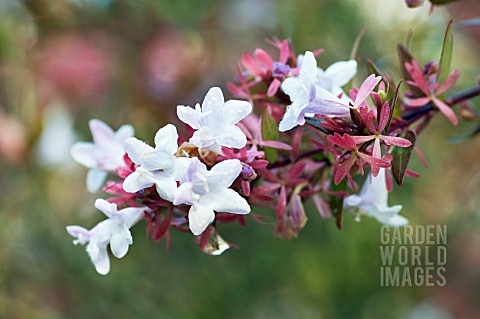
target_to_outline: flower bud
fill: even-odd
[[[254,180],[257,176],[257,175],[254,169],[250,166],[249,165],[242,162],[242,170],[240,176],[242,180],[250,182],[250,181]]]
[[[405,0],[406,3],[409,8],[416,8],[418,7],[423,6],[424,2],[424,0]]]
[[[291,198],[286,208],[287,208],[283,217],[278,221],[276,231],[276,235],[283,239],[288,240],[293,238],[297,238],[300,231],[305,225],[307,221],[307,219],[301,197],[297,194],[293,194]]]
[[[386,96],[386,92],[384,90],[380,90],[376,93],[378,93],[382,100],[383,101],[385,101]]]
[[[460,118],[467,121],[470,121],[478,119],[478,115],[474,108],[468,103],[463,103],[460,105],[459,114]]]

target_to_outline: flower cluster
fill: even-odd
[[[246,213],[255,221],[276,222],[275,235],[285,239],[295,238],[308,221],[304,206],[308,200],[314,204],[322,218],[334,217],[337,225],[341,229],[344,207],[357,216],[367,215],[386,225],[397,227],[409,223],[406,218],[399,215],[401,205],[388,206],[388,194],[394,189],[394,181],[401,186],[405,176],[419,177],[418,173],[408,170],[408,162],[414,150],[423,158],[415,144],[416,138],[427,121],[439,110],[455,125],[458,121],[450,107],[462,100],[457,98],[454,102],[443,94],[455,83],[460,73],[456,70],[442,82],[438,81],[439,66],[431,62],[423,70],[409,52],[402,48],[401,67],[406,75],[407,92],[404,99],[391,77],[383,75],[372,62],[368,64],[371,73],[356,87],[352,84],[357,72],[357,62],[353,60],[336,62],[325,69],[317,67],[317,58],[324,50],[309,51],[297,56],[289,41],[273,39],[270,43],[279,51],[277,60],[262,49],[255,50],[254,54],[245,53],[239,64],[236,78],[226,86],[237,100],[225,101],[220,87],[210,88],[201,104],[193,106],[177,105],[177,116],[186,127],[179,132],[172,123],[158,129],[152,146],[134,137],[133,127],[124,125],[116,133],[99,119],[90,122],[94,143],[79,142],[72,149],[72,156],[90,170],[87,177],[87,188],[93,192],[103,186],[103,191],[114,196],[106,200],[98,199],[95,206],[109,218],[89,230],[76,226],[68,226],[67,230],[75,239],[74,243],[87,245],[87,251],[98,272],[105,275],[109,271],[108,244],[115,258],[123,258],[133,240],[129,229],[141,220],[145,220],[147,235],[156,240],[164,238],[168,246],[171,239],[170,230],[191,231],[202,251],[217,256],[232,246],[218,234],[220,224],[236,222],[244,226]],[[116,174],[118,178],[104,182],[109,173]],[[358,184],[363,185],[358,193]]]

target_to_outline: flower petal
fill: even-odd
[[[435,90],[435,94],[438,95],[440,95],[445,92],[454,85],[457,81],[459,76],[460,76],[460,71],[458,70],[456,70],[452,72],[439,87]]]
[[[293,147],[285,143],[278,141],[262,141],[261,145],[263,146],[261,147],[269,147],[274,148],[291,151],[293,148]]]
[[[236,100],[230,100],[225,103],[222,109],[222,120],[224,123],[232,125],[237,123],[243,119],[250,114],[252,110],[252,104],[246,101]]]
[[[75,241],[74,239],[74,244],[79,244],[83,245],[88,242],[91,235],[91,232],[83,227],[75,225],[71,225],[66,227],[67,232],[73,237],[77,239]]]
[[[110,247],[113,255],[117,258],[123,258],[126,254],[128,251],[129,245],[133,243],[133,240],[130,231],[124,224],[122,230],[112,235],[110,242]]]
[[[201,126],[202,114],[199,108],[195,108],[195,109],[188,106],[181,105],[177,105],[177,115],[179,119],[183,122],[187,124],[192,128],[195,129],[199,129]]]
[[[354,106],[357,107],[361,105],[367,98],[372,92],[377,84],[381,81],[382,77],[380,76],[375,76],[375,74],[371,74],[362,84],[358,90],[354,103]]]
[[[423,106],[430,102],[431,100],[431,98],[429,97],[421,97],[423,98],[419,98],[409,99],[406,104],[411,107],[418,107]]]
[[[291,101],[296,104],[300,105],[308,103],[308,99],[309,89],[297,78],[291,77],[284,80],[280,88],[289,96]]]
[[[255,57],[261,66],[268,71],[272,71],[273,63],[273,61],[271,57],[263,50],[259,48],[257,48],[254,53]]]
[[[297,110],[298,108],[302,108],[306,107],[306,104],[301,106],[292,104],[292,105],[287,106],[286,112],[285,113],[282,119],[279,124],[279,130],[280,132],[284,132],[290,130],[299,124],[298,117],[297,115],[296,117]]]
[[[158,176],[155,181],[156,189],[160,197],[168,201],[173,201],[174,199],[175,193],[177,189],[177,184],[171,173],[170,172],[170,176],[163,176],[166,174],[159,173]]]
[[[429,85],[425,79],[422,68],[421,67],[416,60],[412,60],[411,63],[405,62],[404,66],[407,71],[418,88],[426,95],[430,95],[430,89]]]
[[[458,120],[455,114],[451,108],[441,100],[434,97],[432,100],[438,108],[448,119],[453,125],[457,125],[458,124]]]
[[[89,192],[94,193],[98,192],[101,188],[103,186],[108,174],[108,172],[101,170],[93,168],[91,169],[90,169],[87,175],[87,189]]]
[[[178,187],[174,197],[173,204],[176,205],[184,204],[191,205],[193,204],[192,193],[192,191],[193,183],[189,182],[184,182],[186,183],[183,183]]]
[[[411,141],[410,141],[407,139],[399,137],[385,136],[380,136],[381,139],[389,144],[401,147],[408,147],[412,145]]]
[[[371,140],[375,138],[375,135],[372,135],[368,136],[349,136],[354,140],[355,144],[361,144]]]
[[[128,207],[123,209],[118,212],[122,217],[125,223],[127,228],[129,229],[139,222],[144,216],[145,212],[149,211],[149,207]]]
[[[212,87],[207,93],[202,103],[202,113],[209,112],[214,112],[218,109],[224,106],[225,100],[224,102],[224,97],[222,91],[219,87]]]
[[[201,234],[208,226],[214,220],[215,216],[214,211],[210,207],[202,205],[198,203],[196,203],[190,208],[188,216],[189,223],[189,227],[193,234],[197,236]]]
[[[155,136],[155,141],[156,149],[164,151],[167,153],[172,155],[176,153],[178,146],[177,142],[178,136],[177,130],[175,126],[171,124],[168,124],[158,130]]]
[[[399,227],[404,226],[408,224],[408,220],[404,217],[400,215],[396,215],[392,217],[391,216],[388,220],[384,220],[383,223],[388,226],[397,227]],[[402,206],[398,205],[392,207],[399,211],[402,209]]]
[[[88,168],[92,168],[97,167],[97,161],[95,155],[95,149],[96,149],[94,144],[89,142],[76,142],[71,148],[70,152],[73,159],[82,165]]]
[[[127,152],[131,160],[135,163],[142,166],[146,170],[154,170],[165,169],[169,168],[173,165],[173,161],[172,156],[164,151],[156,150],[147,144],[133,137],[126,140],[124,144],[125,151]]]
[[[125,140],[126,139],[134,136],[134,129],[132,125],[127,124],[122,126],[115,132],[116,140],[118,141],[122,144]]]
[[[280,87],[282,82],[276,78],[270,83],[270,84],[267,91],[267,96],[270,97],[274,96]]]
[[[299,79],[306,85],[312,85],[316,82],[317,74],[317,62],[313,53],[309,51],[306,51],[300,69]]]
[[[123,185],[123,189],[127,192],[131,193],[135,193],[143,189],[147,188],[155,184],[156,179],[154,174],[150,172],[139,167],[135,172],[131,174],[124,180]]]
[[[98,246],[95,242],[90,242],[87,246],[87,252],[90,256],[92,262],[96,270],[99,274],[104,275],[108,274],[110,270],[110,262],[108,254],[106,245]]]
[[[203,205],[209,206],[211,208],[215,211],[220,212],[225,212],[239,214],[248,214],[251,210],[249,205],[247,201],[236,192],[234,190],[227,188],[222,189],[210,192],[201,197],[200,202]]]
[[[193,159],[184,157],[179,157],[174,159],[174,163],[173,178],[181,183],[185,182],[187,179],[187,171]]]
[[[348,61],[341,61],[334,63],[327,68],[319,79],[318,84],[319,85],[329,91],[331,91],[335,88],[341,87],[348,83],[357,73],[357,62],[354,60],[350,60]]]
[[[97,119],[93,119],[89,121],[89,124],[93,139],[95,143],[96,144],[103,145],[107,145],[109,144],[116,139],[116,136],[114,131],[105,123],[104,122]]]
[[[313,100],[302,110],[302,113],[308,113],[321,114],[329,116],[335,116],[342,117],[350,115],[350,111],[347,103],[339,99],[331,93],[324,89],[319,86],[315,86],[315,96]]]
[[[236,159],[232,159],[230,160],[225,160],[219,163],[212,167],[210,171],[210,175],[207,177],[208,185],[211,189],[210,191],[222,188],[226,188],[230,187],[235,180],[239,175],[242,169],[242,165],[240,161]]]
[[[242,131],[238,126],[232,125],[228,125],[230,126],[225,127],[221,135],[216,137],[216,143],[222,146],[230,148],[234,148],[238,149],[242,148],[246,145],[247,141],[246,135]]]
[[[113,203],[109,203],[109,202],[103,199],[97,199],[95,202],[95,207],[99,210],[103,212],[107,217],[112,218],[118,213],[117,206],[117,205]]]

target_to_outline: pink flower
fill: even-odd
[[[335,132],[333,136],[328,136],[329,140],[334,144],[348,151],[337,158],[333,169],[334,183],[337,184],[341,182],[346,176],[354,190],[355,188],[353,181],[350,174],[350,170],[358,159],[363,160],[372,166],[372,175],[373,173],[373,167],[379,167],[386,168],[391,166],[390,162],[380,158],[373,157],[359,151],[355,141],[349,134],[343,134],[343,136]],[[358,161],[360,171],[363,175],[362,161]]]
[[[381,111],[378,123],[378,128],[375,128],[373,121],[373,112],[369,110],[366,106],[360,108],[360,115],[364,124],[365,124],[367,128],[372,134],[367,136],[350,136],[356,144],[361,144],[369,141],[375,139],[374,146],[372,154],[374,158],[381,159],[382,155],[381,154],[380,140],[392,145],[403,147],[407,147],[411,146],[411,142],[408,140],[403,138],[384,135],[382,133],[386,127],[389,119],[390,111],[389,103],[385,103]],[[377,177],[380,167],[375,163],[371,166],[373,175]]]
[[[456,82],[460,74],[460,70],[455,70],[448,76],[444,82],[440,84],[430,80],[425,79],[424,73],[420,65],[416,60],[412,60],[412,63],[405,63],[405,67],[413,80],[408,82],[409,85],[417,87],[425,94],[425,97],[413,98],[408,100],[407,105],[411,107],[420,107],[432,102],[436,105],[439,110],[446,116],[453,125],[458,125],[458,120],[455,114],[449,106],[437,97],[452,87]]]
[[[380,76],[376,76],[372,73],[370,76],[366,78],[362,84],[359,89],[353,88],[355,89],[350,90],[350,96],[352,100],[354,100],[353,108],[357,108],[361,106],[367,106],[366,102],[365,102],[368,97],[373,91],[376,86],[381,80],[382,79]]]

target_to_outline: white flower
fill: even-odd
[[[221,146],[232,148],[243,148],[246,144],[246,136],[236,124],[252,112],[252,106],[248,101],[232,100],[225,102],[221,89],[217,87],[212,87],[205,96],[201,107],[197,102],[194,109],[190,107],[181,105],[177,105],[177,114],[180,120],[192,127],[196,131],[189,141],[197,147],[206,148],[221,154]]]
[[[345,85],[356,75],[357,69],[357,62],[354,60],[350,60],[348,61],[340,61],[336,62],[331,65],[325,70],[318,68],[317,75],[317,84],[321,87],[333,94],[335,96],[342,94],[342,100],[348,103],[350,100],[348,96],[344,92],[341,88]]]
[[[102,199],[97,199],[95,203],[95,207],[104,213],[109,218],[97,224],[92,230],[88,230],[80,226],[67,226],[66,228],[69,234],[76,238],[73,242],[76,244],[87,245],[86,250],[90,257],[98,273],[104,275],[108,274],[110,267],[110,262],[107,250],[109,244],[113,255],[117,258],[123,258],[128,251],[129,245],[133,244],[133,240],[129,229],[139,221],[142,217],[147,208],[143,207],[133,208],[127,208],[117,211],[117,204],[112,204]]]
[[[37,149],[38,158],[41,164],[56,166],[66,165],[72,163],[69,153],[72,146],[76,140],[76,135],[73,128],[73,118],[72,116],[63,105],[55,105],[57,104],[51,106],[46,110],[43,121],[43,130],[38,140]]]
[[[194,157],[187,171],[187,180],[179,186],[174,201],[174,205],[184,204],[191,205],[188,216],[190,229],[194,235],[200,235],[215,218],[214,211],[219,212],[226,212],[238,214],[248,214],[250,211],[250,207],[246,200],[233,190],[229,188],[242,170],[242,166],[239,160],[225,160],[213,166],[209,172],[205,165]]]
[[[358,207],[368,216],[376,218],[380,222],[388,226],[392,226],[396,227],[408,224],[408,221],[405,217],[398,215],[403,206],[397,205],[388,208],[388,192],[385,177],[385,169],[381,168],[377,177],[374,177],[370,174],[365,182],[359,195],[351,195],[345,198],[344,202],[344,206],[349,207]]]
[[[291,77],[286,79],[282,84],[281,88],[290,98],[292,104],[288,106],[285,114],[280,123],[279,131],[287,131],[298,125],[304,125],[306,113],[321,114],[329,116],[348,116],[349,112],[348,104],[344,102],[323,88],[317,85],[317,63],[312,52],[307,51],[304,56],[298,77]]]
[[[115,132],[105,123],[96,119],[92,119],[89,123],[90,128],[94,142],[78,142],[73,145],[71,149],[71,155],[76,161],[90,169],[87,178],[87,189],[91,192],[95,192],[99,190],[103,184],[109,172],[113,172],[118,168],[124,165],[123,158],[125,154],[123,146],[123,142],[134,134],[134,128],[130,125],[123,125]]]
[[[135,164],[139,165],[134,173],[130,174],[124,181],[123,186],[124,190],[131,193],[135,193],[142,189],[155,185],[158,193],[165,200],[172,201],[177,187],[177,181],[181,181],[191,160],[192,159],[180,157],[178,158],[174,156],[178,148],[177,143],[178,136],[176,128],[171,124],[169,124],[158,130],[155,136],[155,148],[133,137],[126,140],[124,146],[127,153],[130,158]]]

